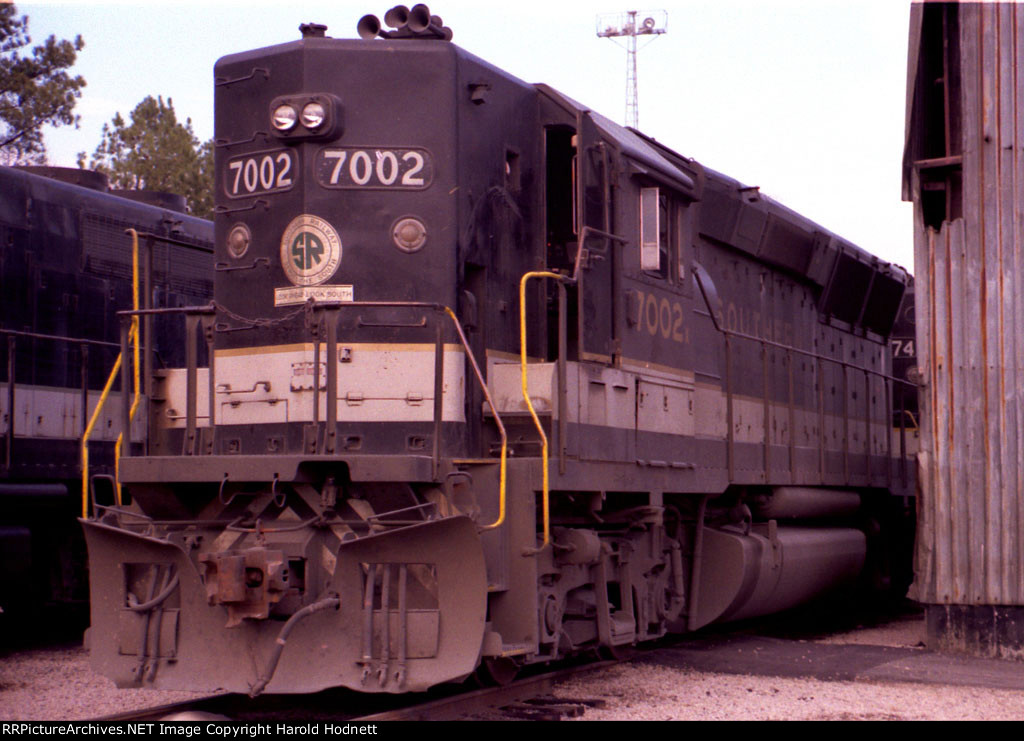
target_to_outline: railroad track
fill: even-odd
[[[528,674],[505,686],[483,688],[469,680],[461,685],[447,685],[413,695],[367,694],[341,689],[330,690],[312,695],[266,695],[253,699],[243,695],[219,695],[103,717],[95,720],[139,722],[176,719],[197,721],[219,719],[247,722],[367,722],[393,720],[446,720],[464,718],[518,718],[551,719],[574,716],[597,702],[587,699],[554,701],[550,694],[554,684],[579,672],[597,671],[633,657],[647,656],[674,646],[704,646],[709,636],[740,638],[744,636],[803,642],[824,635],[845,632],[863,624],[870,625],[908,617],[919,619],[917,608],[908,602],[886,608],[858,607],[842,611],[829,604],[811,606],[779,616],[760,618],[726,628],[694,634],[674,635],[633,650],[629,655],[603,661],[577,659],[560,663],[553,668],[533,667],[523,671]]]
[[[472,679],[461,685],[444,686],[416,695],[371,695],[345,690],[331,690],[311,695],[269,695],[251,699],[242,695],[224,694],[95,718],[99,721],[150,722],[174,720],[189,721],[294,722],[301,721],[366,722],[404,720],[437,720],[518,718],[537,720],[553,720],[581,715],[587,707],[598,707],[602,701],[594,699],[556,699],[550,694],[554,684],[581,672],[598,671],[628,659],[623,658],[565,665],[518,679],[505,686],[489,687],[470,686]]]
[[[596,699],[556,699],[550,694],[554,684],[576,674],[600,670],[628,659],[615,659],[595,662],[545,672],[536,676],[519,679],[504,687],[488,687],[397,709],[363,716],[358,721],[413,720],[449,720],[512,717],[536,720],[558,720],[564,717],[578,717],[589,707],[598,707],[604,702]]]

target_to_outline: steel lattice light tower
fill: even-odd
[[[626,125],[638,129],[638,105],[637,62],[637,36],[650,36],[655,37],[667,31],[667,12],[663,10],[639,12],[635,10],[617,14],[602,14],[597,17],[597,36],[603,38],[613,38],[622,37],[626,38],[627,60],[626,110]],[[643,19],[638,23],[638,17]]]

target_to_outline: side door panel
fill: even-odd
[[[581,112],[578,117],[577,133],[576,182],[577,237],[582,241],[583,255],[577,293],[580,347],[579,359],[609,363],[618,351],[616,329],[620,303],[615,291],[616,247],[610,240],[589,232],[588,228],[606,232],[612,232],[610,188],[610,151],[607,143],[601,140],[597,126],[586,112]]]

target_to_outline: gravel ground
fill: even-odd
[[[566,681],[554,691],[561,698],[603,698],[605,708],[588,709],[582,720],[839,719],[961,719],[1016,720],[1024,718],[1024,692],[908,683],[854,682],[711,673],[635,662]],[[84,719],[187,700],[199,693],[116,689],[110,681],[91,672],[84,648],[63,648],[16,652],[0,658],[0,720],[69,720]],[[823,638],[814,642],[921,648],[925,631],[922,619],[903,619],[885,626],[865,628]]]
[[[639,664],[620,665],[592,677],[571,680],[557,688],[555,695],[561,698],[592,698],[606,700],[606,708],[587,709],[581,720],[1018,720],[1024,717],[1024,692],[902,683],[828,682],[819,680],[703,673]]]
[[[575,678],[559,686],[554,693],[559,698],[591,698],[604,700],[607,707],[588,709],[581,720],[1019,720],[1024,718],[1024,691],[997,690],[984,688],[910,683],[855,682],[699,672],[637,663],[619,665],[599,674]],[[818,639],[813,642],[836,645],[868,645],[924,649],[925,627],[923,618],[903,619],[881,626],[863,628]]]
[[[816,639],[815,642],[827,644],[842,645],[870,645],[896,647],[921,648],[925,647],[926,629],[923,618],[919,617],[911,618],[898,618],[885,625],[865,627]]]
[[[87,651],[82,647],[28,650],[10,654],[0,659],[0,720],[83,720],[202,697],[202,693],[157,691],[136,689],[118,690],[112,681],[96,674],[89,668]]]

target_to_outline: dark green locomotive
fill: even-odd
[[[163,305],[187,305],[208,299],[212,293],[212,223],[184,214],[184,199],[143,191],[110,191],[106,177],[92,171],[43,167],[19,168],[0,167],[0,294],[4,299],[0,324],[0,504],[0,597],[4,637],[9,643],[83,629],[88,593],[84,541],[76,520],[81,512],[81,438],[119,348],[116,309],[131,308],[132,250],[127,228],[141,233],[155,260],[150,284],[153,300]],[[119,415],[115,399],[98,420],[91,447],[94,473],[112,474]],[[154,327],[152,348],[158,360],[179,366],[185,356],[176,352],[182,336],[180,321]],[[131,439],[142,440],[144,430],[137,424]]]
[[[85,521],[93,576],[93,665],[122,685],[305,693],[337,684],[366,691],[405,692],[464,677],[482,665],[499,674],[582,650],[631,644],[710,623],[783,609],[858,577],[884,587],[907,579],[897,537],[913,484],[905,431],[892,427],[895,380],[886,343],[909,277],[762,195],[603,117],[546,86],[526,84],[454,46],[440,21],[421,6],[389,12],[390,32],[369,16],[360,25],[364,40],[329,39],[321,26],[302,26],[302,40],[224,58],[216,66],[217,194],[215,304],[188,314],[192,350],[186,365],[155,378],[147,453],[120,461],[125,500]]]

